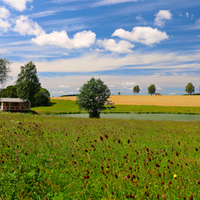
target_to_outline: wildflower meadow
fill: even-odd
[[[82,119],[62,117],[22,114],[0,113],[0,120],[0,199],[79,199],[83,200],[94,199],[163,199],[175,200],[176,199],[200,199],[200,122],[145,121],[113,119]]]

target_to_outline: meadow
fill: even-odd
[[[182,122],[122,120],[117,119],[83,119],[60,117],[23,114],[0,113],[0,160],[1,164],[0,173],[0,199],[86,199],[147,199],[195,199],[200,200],[200,122]]]
[[[144,113],[163,113],[184,114],[200,114],[200,107],[194,106],[169,106],[149,105],[126,105],[114,104],[115,108],[110,110],[106,110],[101,113],[132,113],[130,112],[139,113],[137,112]],[[34,107],[30,110],[34,111],[39,114],[68,114],[83,113],[87,113],[84,110],[80,111],[74,100],[68,100],[58,99],[52,98],[51,101],[52,102],[52,106],[42,107]]]

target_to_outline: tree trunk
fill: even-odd
[[[91,112],[89,114],[89,118],[100,118],[100,112],[96,111]]]

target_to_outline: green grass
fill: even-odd
[[[0,118],[0,175],[0,199],[79,199],[83,200],[94,199],[123,199],[127,198],[144,199],[200,199],[200,122],[169,122],[165,121],[157,122],[150,121],[99,119],[83,119],[23,114],[0,113]]]
[[[116,108],[114,109],[104,111],[104,112],[111,113],[129,113],[132,111],[135,113],[139,112],[142,113],[164,113],[183,114],[200,114],[200,107],[192,107],[164,106],[155,106],[141,105],[143,106],[137,105],[115,105]],[[75,101],[65,100],[52,100],[53,105],[49,107],[35,107],[31,109],[33,110],[40,114],[65,114],[80,113],[78,106],[75,103]],[[81,113],[86,113],[85,111],[81,111]]]

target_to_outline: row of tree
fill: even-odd
[[[28,100],[31,102],[31,106],[47,106],[51,105],[50,98],[50,94],[48,90],[44,88],[42,88],[38,78],[37,73],[36,65],[31,61],[23,66],[21,66],[21,71],[18,75],[16,83],[16,85],[11,85],[4,89],[0,92],[0,97],[15,98],[20,98],[24,100]],[[8,73],[10,72],[9,64],[10,64],[8,60],[4,59],[0,59],[0,67],[3,71],[4,77],[0,76],[0,83],[2,83],[3,84],[8,77]]]
[[[194,94],[195,89],[194,85],[192,83],[188,83],[185,89],[186,92],[191,95],[193,92]],[[148,94],[152,95],[156,93],[156,88],[154,84],[151,84],[148,88]],[[138,93],[140,92],[140,88],[139,85],[137,85],[133,87],[133,93],[137,94]],[[122,93],[118,92],[119,95]]]

